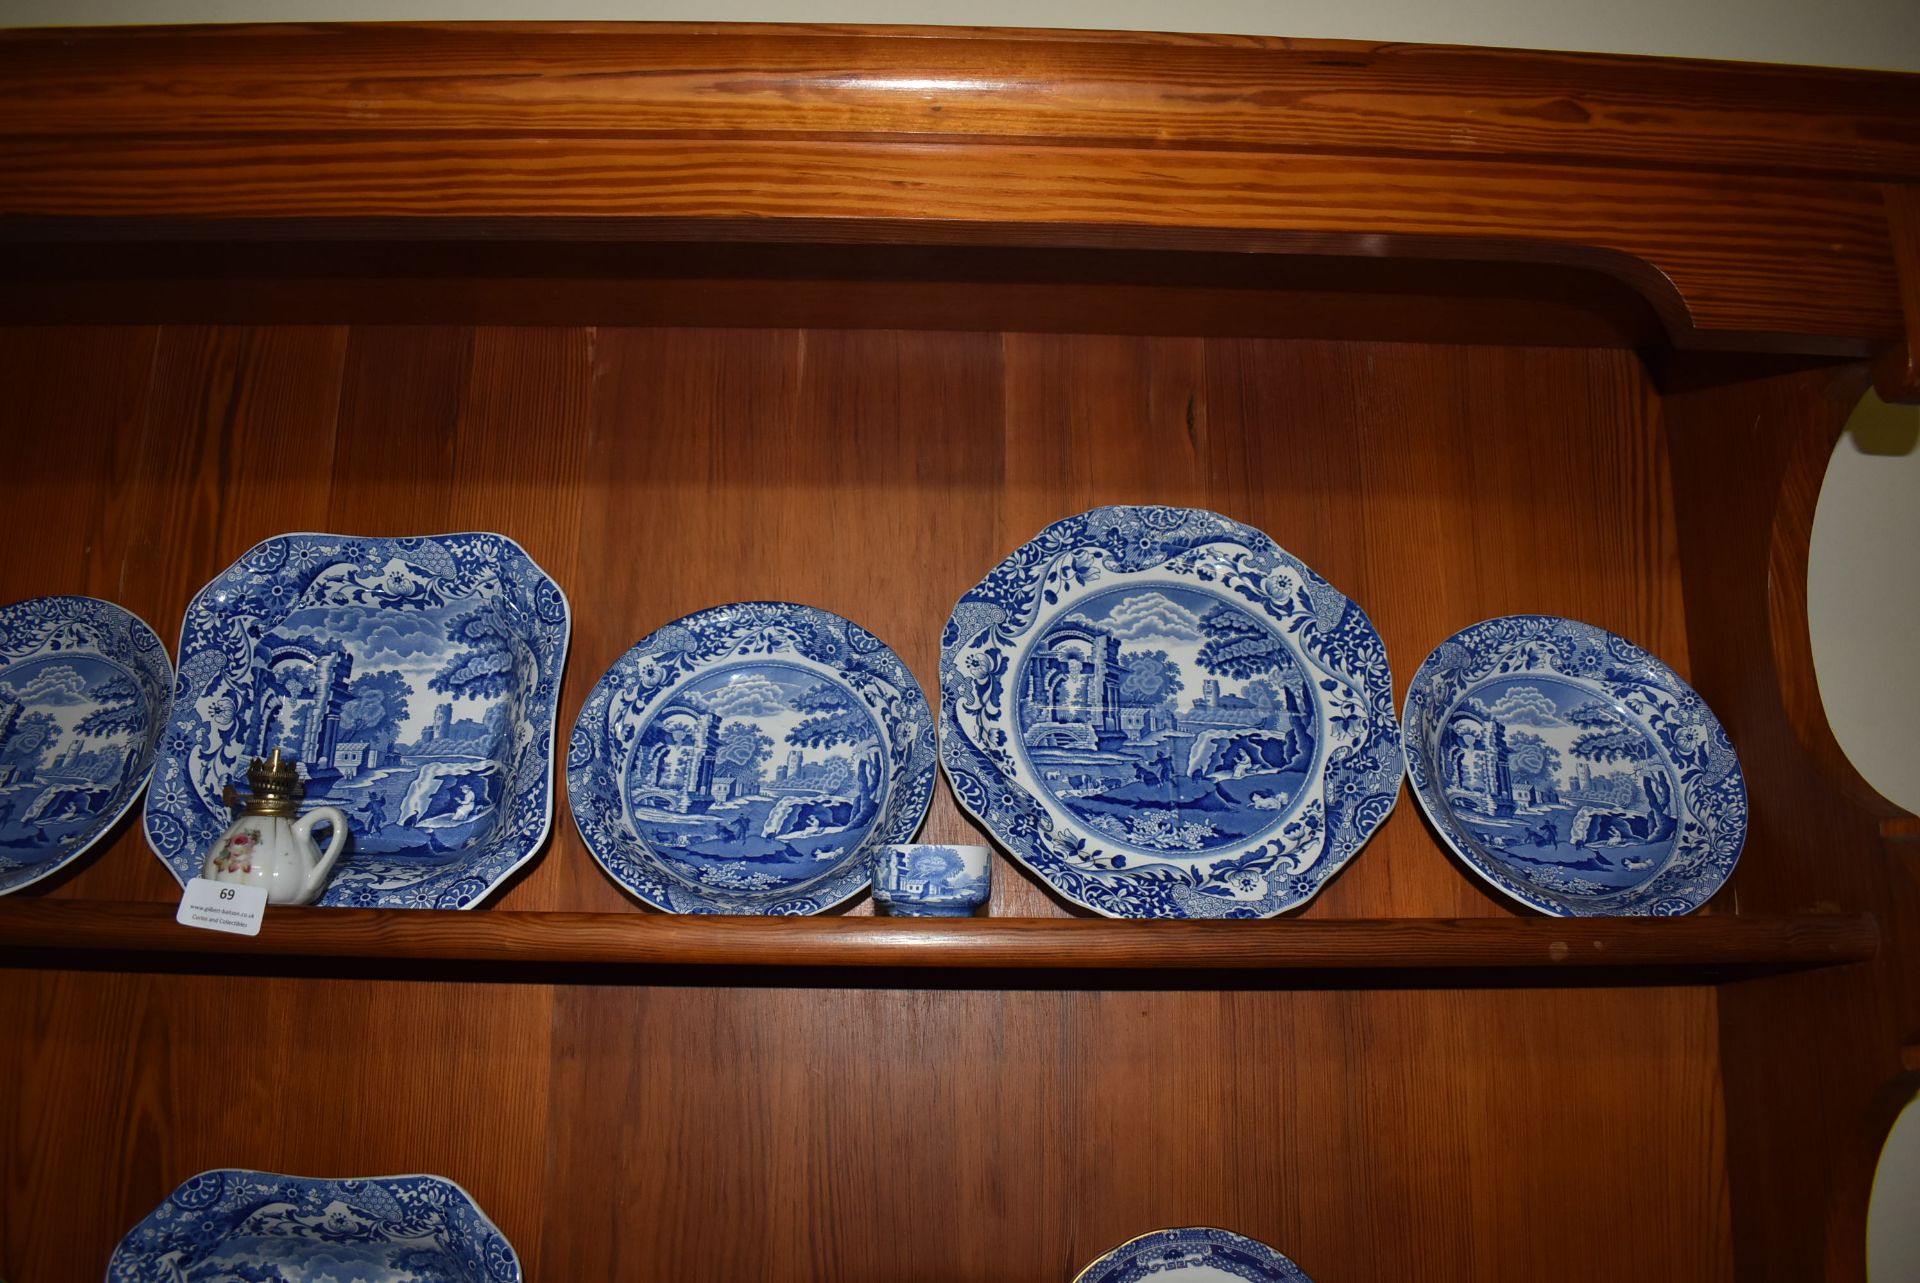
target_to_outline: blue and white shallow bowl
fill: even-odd
[[[1163,507],[1105,507],[1055,523],[1013,553],[957,603],[943,633],[941,657],[942,761],[959,801],[1011,852],[1063,896],[1114,917],[1267,917],[1304,904],[1355,854],[1389,814],[1398,796],[1402,764],[1386,650],[1364,611],[1263,533],[1209,511]]]
[[[869,883],[873,847],[910,841],[925,815],[933,789],[935,748],[932,714],[919,684],[894,652],[868,630],[825,610],[782,602],[748,602],[706,609],[667,625],[636,644],[600,679],[581,710],[569,744],[568,789],[573,816],[590,851],[618,884],[649,905],[671,912],[762,915],[820,913],[861,892]]]
[[[29,885],[68,865],[107,834],[138,797],[148,778],[172,693],[173,671],[163,644],[147,623],[113,603],[85,596],[46,596],[0,606],[0,895]]]
[[[1130,1241],[1100,1257],[1077,1275],[1073,1283],[1312,1283],[1308,1276],[1284,1255],[1261,1242],[1227,1230],[1207,1227],[1189,1227],[1152,1232]]]
[[[1404,728],[1408,774],[1415,796],[1444,841],[1482,878],[1520,903],[1556,916],[1674,915],[1697,909],[1727,880],[1741,852],[1747,824],[1747,798],[1737,757],[1726,733],[1702,699],[1673,670],[1631,642],[1592,625],[1546,615],[1515,615],[1475,623],[1439,645],[1417,671],[1407,695]]]
[[[437,1176],[415,1175],[336,1180],[306,1178],[239,1169],[206,1171],[187,1180],[124,1237],[109,1262],[105,1283],[434,1283],[521,1283],[522,1269],[512,1246],[461,1186]]]
[[[243,775],[249,760],[279,746],[302,767],[308,803],[333,805],[347,814],[353,837],[319,904],[387,908],[472,908],[537,853],[551,828],[556,705],[570,632],[570,609],[560,587],[513,540],[490,532],[411,538],[363,538],[321,534],[282,535],[261,542],[199,592],[183,618],[174,707],[146,807],[149,844],[182,883],[199,874],[206,851],[232,819],[220,792]]]

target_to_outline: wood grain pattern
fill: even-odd
[[[407,959],[628,966],[962,967],[1055,970],[1157,969],[1282,970],[1571,970],[1627,968],[1693,968],[1693,976],[1746,969],[1844,964],[1872,958],[1878,947],[1877,926],[1868,915],[1703,916],[1678,924],[1636,919],[1360,919],[1247,922],[1020,918],[933,919],[826,917],[785,919],[494,910],[480,913],[275,908],[257,938],[180,928],[167,904],[22,900],[0,903],[0,947],[19,961],[36,950],[391,959],[402,977]]]
[[[13,32],[0,41],[0,108],[19,135],[498,133],[654,136],[890,136],[955,140],[1014,139],[1229,150],[1561,159],[1679,169],[1859,177],[1920,177],[1920,123],[1911,76],[1682,60],[1349,42],[1112,33],[670,25],[528,24]]]
[[[1661,990],[1659,998],[1596,990],[1577,1024],[1527,994],[819,992],[802,1007],[779,991],[567,989],[556,997],[566,1030],[555,1091],[594,1104],[554,1141],[552,1188],[596,1234],[548,1235],[542,1277],[1002,1280],[1059,1279],[1151,1224],[1222,1223],[1280,1244],[1308,1270],[1357,1279],[1608,1279],[1602,1260],[1636,1280],[1726,1280],[1723,1177],[1693,1159],[1718,1147],[1709,991]],[[1607,1128],[1515,1103],[1561,1094],[1569,1081],[1604,1085],[1585,1098],[1615,1121]],[[1607,1196],[1637,1227],[1626,1235],[1561,1194],[1617,1173]],[[1476,1173],[1475,1181],[1432,1179],[1441,1171]]]
[[[1443,347],[1233,342],[1210,345],[1207,396],[1214,507],[1266,531],[1367,610],[1387,645],[1399,697],[1430,650],[1460,628],[1494,615],[1540,611],[1581,619],[1629,636],[1686,672],[1686,648],[1661,426],[1644,371],[1630,356],[1579,351],[1533,352],[1520,361],[1498,351]],[[1337,917],[1414,911],[1449,916],[1507,912],[1502,898],[1447,857],[1407,797],[1383,831],[1307,912]]]
[[[1875,386],[1881,398],[1889,403],[1920,401],[1920,189],[1912,186],[1889,186],[1883,190],[1892,248],[1891,271],[1900,295],[1905,335],[1881,353],[1874,365]]]
[[[552,1115],[547,1195],[527,1194],[521,1133],[496,1158],[436,1130],[452,1125],[438,1104],[397,1139],[329,1113],[326,1136],[294,1128],[276,1148],[234,1144],[211,1123],[191,1143],[172,1132],[167,1093],[180,1091],[122,1043],[72,1049],[79,1034],[64,1014],[42,1020],[48,1053],[87,1066],[32,1098],[54,1114],[80,1107],[99,1074],[150,1103],[92,1120],[72,1153],[37,1139],[15,1152],[14,1189],[59,1173],[92,1183],[127,1143],[143,1154],[114,1205],[126,1224],[190,1163],[274,1162],[309,1171],[477,1171],[552,1269],[618,1273],[634,1235],[665,1238],[673,1271],[712,1254],[777,1277],[1027,1277],[1057,1264],[1060,1275],[1148,1221],[1227,1217],[1296,1241],[1357,1198],[1354,1269],[1431,1257],[1433,1278],[1532,1278],[1553,1257],[1548,1237],[1505,1240],[1493,1228],[1524,1184],[1574,1159],[1567,1136],[1537,1159],[1498,1165],[1480,1137],[1493,1105],[1450,1068],[1372,1103],[1303,1063],[1268,1097],[1274,1054],[1234,1032],[1313,1009],[1328,1039],[1380,1042],[1384,1055],[1452,1054],[1453,1029],[1481,999],[1440,999],[1427,987],[1448,974],[1472,982],[1577,971],[1669,986],[1843,959],[1871,949],[1872,923],[1846,917],[1780,922],[1708,917],[1684,924],[1559,924],[1518,918],[1456,869],[1406,805],[1305,918],[1229,935],[1160,944],[1127,925],[1057,916],[1069,912],[1010,863],[998,868],[995,913],[950,940],[898,921],[668,922],[643,914],[593,866],[563,810],[542,858],[490,910],[358,926],[332,914],[277,914],[261,962],[383,968],[398,940],[436,967],[511,967],[552,1003],[552,1046],[505,1023],[488,1041],[508,1084],[540,1081]],[[1649,379],[1631,352],[1545,348],[865,330],[166,327],[123,503],[89,519],[117,549],[131,594],[170,632],[188,595],[277,523],[385,532],[497,528],[526,542],[570,591],[577,627],[561,705],[568,724],[593,681],[632,640],[678,614],[732,598],[790,596],[849,614],[897,647],[924,682],[951,602],[1017,543],[1054,518],[1102,501],[1182,501],[1220,508],[1268,529],[1370,607],[1404,681],[1432,642],[1473,618],[1533,606],[1577,613],[1637,637],[1684,663],[1661,419]],[[1048,1103],[1059,1089],[1010,1098],[989,1117],[994,1130],[949,1166],[917,1161],[886,1198],[921,1200],[951,1178],[970,1190],[964,1224],[987,1223],[1039,1178],[1100,1192],[1047,1209],[1005,1243],[967,1231],[926,1249],[874,1235],[875,1181],[863,1149],[832,1178],[815,1169],[806,1081],[742,1069],[713,1079],[702,1114],[651,1103],[614,1118],[588,1083],[617,1080],[619,1101],[685,1098],[681,1070],[637,1080],[631,1065],[657,1065],[662,1051],[635,1055],[625,1024],[662,1045],[697,1047],[688,1000],[655,988],[597,997],[525,967],[681,967],[694,957],[789,969],[865,960],[871,974],[970,956],[981,974],[1058,963],[1097,979],[1119,966],[1197,966],[1195,978],[1254,962],[1277,973],[1394,976],[1419,988],[1392,1000],[1352,994],[1208,1000],[1195,1016],[1155,1006],[1168,1036],[1196,1059],[1158,1071],[1209,1109],[1248,1108],[1259,1121],[1230,1155],[1181,1141],[1199,1104],[1141,1105],[1091,1120]],[[30,950],[73,946],[87,923],[133,941],[177,942],[171,881],[131,824],[56,887]],[[985,1062],[987,1082],[1013,1083],[1063,1018],[1058,998],[894,994],[924,1016],[928,1044]],[[785,988],[716,1020],[759,1022],[740,1055],[807,1065],[870,1043],[841,997]],[[354,1038],[444,1081],[480,1071],[441,1053],[477,1036],[438,979],[408,985],[399,1015],[352,1015]],[[1649,994],[1619,999],[1631,1033],[1603,1032],[1584,1005],[1530,1007],[1526,1033],[1485,1015],[1476,1063],[1532,1064],[1536,1039],[1574,1048],[1654,1036]],[[883,1120],[876,1131],[833,1114],[832,1131],[932,1149],[920,1099],[933,1062],[883,1058],[848,1063]],[[1712,1002],[1693,989],[1660,1039],[1675,1113],[1697,1122],[1718,1118],[1711,1049],[1699,1031]],[[602,1204],[606,1146],[686,1156],[677,1168],[623,1161],[655,1209],[708,1196],[753,1200],[758,1235],[744,1238],[709,1216]],[[1620,1169],[1615,1185],[1644,1191],[1664,1182],[1692,1190],[1668,1207],[1719,1227],[1718,1147],[1701,1145]],[[1685,1268],[1647,1265],[1642,1241],[1598,1251],[1593,1260],[1637,1277],[1718,1278],[1727,1259],[1720,1229],[1688,1236]],[[139,350],[142,331],[62,332],[15,366],[57,386],[86,352]],[[62,1278],[49,1239],[4,1219],[0,1268]],[[1071,1059],[1046,1072],[1075,1084],[1108,1052],[1135,1057],[1119,1006]],[[273,1065],[345,1054],[291,1043],[292,996],[256,1031]],[[1169,1175],[1126,1180],[1129,1118],[1177,1159]],[[257,983],[309,998],[317,1021],[343,1002],[344,982],[290,975]],[[1351,1146],[1383,1144],[1431,1164],[1432,1176],[1380,1165],[1360,1190]],[[183,980],[130,981],[98,1002],[187,1002],[171,995]],[[941,786],[926,833],[951,840],[975,833]],[[1465,1211],[1465,1188],[1444,1175],[1463,1161],[1507,1192]],[[1593,1078],[1591,1111],[1631,1134],[1635,1107]],[[248,948],[176,959],[189,970],[245,971]],[[1583,1242],[1563,1210],[1534,1208],[1535,1224]],[[759,1119],[694,1132],[727,1102]],[[1476,1246],[1458,1244],[1458,1216],[1479,1216]],[[270,481],[288,485],[284,506],[254,504]],[[1620,569],[1604,576],[1581,567],[1603,548]],[[26,497],[31,477],[0,478],[4,494]],[[800,1244],[803,1227],[830,1226],[831,1240]],[[1281,1164],[1268,1136],[1300,1137]],[[0,524],[0,542],[45,533]]]
[[[1597,268],[1435,258],[1420,263],[1322,255],[918,245],[619,243],[495,241],[482,257],[458,243],[47,244],[0,281],[0,314],[43,325],[101,322],[470,324],[966,330],[1083,333],[1094,316],[1105,333],[1184,337],[1231,336],[1649,348],[1665,333],[1656,301],[1674,325],[1687,321],[1670,287],[1648,288],[1654,297]]]
[[[1914,900],[1900,891],[1878,834],[1879,808],[1867,807],[1802,733],[1818,694],[1809,649],[1774,631],[1806,622],[1783,617],[1799,590],[1776,582],[1788,566],[1804,567],[1810,493],[1805,458],[1831,446],[1866,380],[1862,367],[1682,366],[1666,401],[1694,683],[1722,720],[1739,751],[1753,801],[1747,845],[1731,886],[1731,900],[1743,913],[1813,907],[1873,912],[1886,926],[1889,948],[1850,977],[1792,978],[1724,989],[1719,1010],[1729,1127],[1727,1140],[1737,1272],[1755,1280],[1856,1279],[1849,1247],[1865,1235],[1866,1204],[1846,1175],[1858,1169],[1878,1096],[1903,1070],[1901,1054],[1920,1012],[1909,945]],[[1823,847],[1815,857],[1801,845],[1817,832]]]
[[[73,1283],[100,1279],[113,1244],[173,1187],[195,1172],[225,1165],[344,1177],[428,1171],[448,1174],[470,1190],[523,1253],[538,1253],[543,1245],[551,993],[540,986],[457,986],[446,992],[400,982],[251,980],[239,975],[158,978],[46,972],[0,988],[0,1008],[9,1029],[29,1035],[8,1041],[7,1064],[14,1095],[0,1115],[0,1149],[6,1172],[0,1199],[0,1265],[10,1277]],[[429,1066],[419,1056],[422,1047],[436,1048]]]
[[[1754,805],[1747,856],[1712,912],[1681,923],[1563,923],[1519,916],[1454,867],[1409,805],[1303,915],[1273,924],[1127,924],[1079,918],[1003,860],[991,919],[938,926],[846,916],[792,924],[669,920],[643,913],[594,867],[562,809],[540,860],[477,915],[276,913],[260,942],[187,933],[167,920],[174,886],[131,822],[69,872],[0,907],[10,970],[0,998],[0,1275],[92,1280],[114,1238],[186,1174],[226,1162],[336,1175],[435,1169],[475,1191],[541,1278],[1050,1280],[1154,1225],[1221,1222],[1277,1242],[1319,1278],[1499,1282],[1548,1278],[1859,1283],[1859,1170],[1920,1030],[1911,946],[1920,893],[1902,832],[1822,770],[1796,591],[1812,458],[1881,351],[1911,355],[1910,197],[1920,166],[1914,78],[1565,55],[1101,34],[523,26],[0,35],[0,316],[26,326],[0,333],[0,597],[80,587],[122,600],[170,636],[191,593],[260,536],[306,527],[418,534],[469,526],[515,535],[570,590],[577,617],[561,722],[630,642],[678,614],[736,597],[798,597],[871,626],[929,680],[946,610],[988,567],[1047,522],[1098,502],[1199,502],[1266,529],[1370,610],[1403,685],[1434,642],[1489,614],[1541,609],[1592,620],[1643,643],[1687,674],[1734,734]],[[927,834],[974,834],[942,786]]]
[[[953,603],[1000,559],[1051,521],[1100,503],[1157,501],[1213,507],[1262,528],[1366,606],[1385,635],[1401,692],[1426,651],[1460,626],[1498,613],[1548,609],[1627,634],[1686,671],[1686,646],[1658,409],[1642,365],[1628,352],[941,332],[333,327],[164,329],[143,453],[111,527],[146,536],[119,546],[129,602],[172,639],[187,598],[255,540],[288,527],[385,534],[487,529],[517,537],[573,598],[576,625],[559,718],[567,728],[597,677],[633,642],[676,616],[725,601],[787,597],[841,612],[888,640],[935,695],[938,634]],[[1505,903],[1451,861],[1408,804],[1307,914],[1327,917],[1508,915]],[[637,909],[591,862],[562,804],[546,854],[495,900],[502,908],[617,912]],[[166,899],[177,892],[131,822],[111,849],[56,886],[62,895]],[[1057,916],[1071,911],[1016,865],[1001,861],[993,910],[1003,916]],[[937,841],[977,836],[940,783],[925,833]]]
[[[1885,270],[1891,254],[1879,190],[1869,185],[1465,161],[1340,158],[1005,145],[977,149],[878,143],[449,137],[423,141],[378,136],[362,139],[137,141],[0,138],[0,216],[19,220],[121,219],[125,235],[162,229],[199,236],[308,235],[327,219],[349,235],[475,238],[517,229],[575,238],[684,236],[725,240],[745,235],[860,242],[919,238],[1004,245],[1175,245],[1282,252],[1378,253],[1396,237],[1453,241],[1480,257],[1589,261],[1653,290],[1676,289],[1688,315],[1681,340],[1722,345],[1754,333],[1823,351],[1834,337],[1884,343],[1900,333],[1899,304]]]

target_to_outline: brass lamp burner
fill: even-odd
[[[304,795],[304,785],[298,773],[296,761],[276,747],[265,760],[253,758],[247,772],[250,795],[245,800],[244,815],[269,816],[294,816]],[[230,782],[223,790],[223,800],[229,808],[241,806],[242,799]]]

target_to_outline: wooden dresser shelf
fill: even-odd
[[[13,964],[45,965],[44,950],[76,954],[256,955],[386,962],[401,977],[413,961],[601,967],[955,968],[1063,971],[1112,970],[1517,973],[1555,973],[1650,969],[1684,980],[1815,968],[1868,960],[1878,951],[1878,925],[1870,915],[1707,916],[1682,919],[1590,919],[1502,918],[1234,921],[1121,921],[1086,918],[909,919],[848,917],[760,918],[554,912],[271,909],[260,936],[251,938],[181,927],[167,903],[22,900],[0,905],[0,957]]]
[[[0,909],[0,1277],[94,1283],[123,1234],[191,1173],[227,1166],[316,1175],[433,1171],[469,1189],[535,1279],[1049,1282],[1157,1226],[1219,1224],[1276,1245],[1314,1278],[1442,1283],[1865,1283],[1866,1208],[1881,1141],[1917,1083],[1910,1040],[1920,1025],[1920,824],[1879,799],[1840,754],[1822,710],[1807,619],[1808,544],[1827,459],[1865,390],[1920,401],[1920,76],[1613,56],[1225,36],[808,26],[374,23],[0,32],[0,602],[81,592],[118,602],[172,643],[198,589],[274,534],[510,535],[573,605],[556,756],[600,673],[664,623],[728,601],[797,600],[857,620],[937,693],[943,621],[982,576],[1052,522],[1107,503],[1206,508],[1261,530],[1368,613],[1392,666],[1396,707],[1424,655],[1472,621],[1534,611],[1595,623],[1673,664],[1728,729],[1753,806],[1741,864],[1704,913],[1672,920],[1521,917],[1452,858],[1406,797],[1301,917],[1243,923],[1080,918],[1004,857],[985,919],[671,917],[639,910],[592,860],[556,778],[550,842],[477,912],[272,909],[257,939],[177,926],[178,887],[132,815],[83,859]],[[238,673],[271,656],[234,634],[223,665],[189,655],[175,685],[213,723],[256,716]],[[414,651],[380,649],[340,680],[409,673],[409,727],[438,705]],[[920,830],[929,843],[989,841],[943,778]]]

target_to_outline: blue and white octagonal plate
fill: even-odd
[[[574,817],[588,848],[616,882],[646,903],[669,912],[764,915],[821,913],[869,885],[872,847],[910,841],[925,815],[933,787],[935,750],[932,714],[917,681],[892,650],[867,630],[825,610],[779,602],[751,602],[703,610],[661,628],[628,651],[595,686],[577,720],[569,747],[568,790]]]
[[[1079,1273],[1073,1283],[1312,1283],[1308,1276],[1284,1255],[1261,1242],[1227,1230],[1207,1227],[1189,1227],[1152,1232],[1130,1241],[1102,1256]]]
[[[337,1180],[307,1178],[236,1169],[203,1172],[186,1181],[123,1238],[108,1263],[106,1283],[434,1283],[520,1283],[523,1273],[513,1247],[462,1187],[438,1176],[416,1175]]]
[[[1521,903],[1556,916],[1672,915],[1696,910],[1726,881],[1742,849],[1748,802],[1737,757],[1722,727],[1700,697],[1672,670],[1636,645],[1597,627],[1553,616],[1521,615],[1484,620],[1447,639],[1428,656],[1411,682],[1404,721],[1407,767],[1414,794],[1443,839],[1479,876]]]
[[[0,895],[30,884],[71,863],[107,833],[136,800],[148,778],[170,700],[174,674],[162,642],[142,620],[112,603],[85,596],[48,596],[0,606]]]
[[[1389,667],[1382,642],[1362,609],[1259,531],[1208,511],[1162,507],[1105,507],[1055,523],[1012,554],[957,603],[941,640],[942,760],[960,802],[1011,852],[1069,900],[1115,917],[1267,917],[1310,899],[1386,819],[1397,797],[1402,766]]]
[[[353,841],[318,903],[359,907],[472,908],[538,851],[551,827],[556,706],[571,624],[567,600],[557,584],[511,539],[486,532],[410,538],[368,538],[303,533],[270,538],[249,551],[196,595],[183,619],[175,702],[145,810],[149,843],[182,884],[199,873],[206,850],[231,820],[220,791],[243,776],[249,760],[278,746],[301,765],[308,803],[337,806],[348,815]]]

